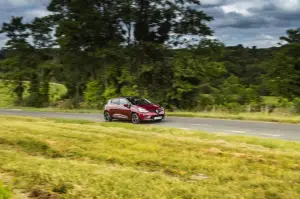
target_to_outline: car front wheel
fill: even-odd
[[[112,117],[110,116],[109,112],[105,112],[104,114],[104,118],[106,122],[111,122],[112,121]]]
[[[139,115],[135,113],[133,113],[131,119],[133,124],[139,124],[140,122]]]

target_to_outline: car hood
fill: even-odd
[[[149,111],[154,110],[156,110],[161,107],[158,105],[152,104],[148,104],[150,105],[137,105],[137,107],[142,108]]]

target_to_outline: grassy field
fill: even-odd
[[[13,107],[16,100],[16,97],[14,93],[13,92],[13,86],[11,85],[7,85],[3,82],[5,81],[0,80],[0,107]],[[51,83],[50,86],[50,101],[53,102],[57,101],[58,100],[67,92],[67,88],[63,85],[54,83]],[[28,95],[29,82],[25,82],[25,87],[24,98],[28,97],[29,93]]]
[[[197,198],[226,199],[249,198],[264,199],[268,198],[296,199],[300,198],[300,143],[248,137],[229,136],[164,128],[152,127],[145,125],[136,126],[125,123],[95,123],[84,121],[50,120],[45,119],[14,117],[0,116],[0,175],[1,181],[12,186],[15,196],[46,199],[68,198],[128,198],[132,199],[145,198]]]

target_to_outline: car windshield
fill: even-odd
[[[141,98],[127,98],[129,102],[130,102],[134,105],[147,105],[152,104],[149,100]]]

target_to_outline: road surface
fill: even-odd
[[[211,119],[194,118],[176,117],[167,117],[166,120],[160,123],[146,123],[152,125],[172,127],[189,130],[199,130],[207,132],[216,133],[220,133],[240,135],[246,135],[280,139],[296,141],[300,141],[300,125],[294,124],[290,124],[270,123],[266,122],[246,121],[229,120]],[[81,119],[95,121],[97,122],[104,121],[102,114],[68,113],[41,112],[39,112],[20,110],[14,110],[0,109],[0,115],[30,116],[35,117],[54,118],[77,119]]]

